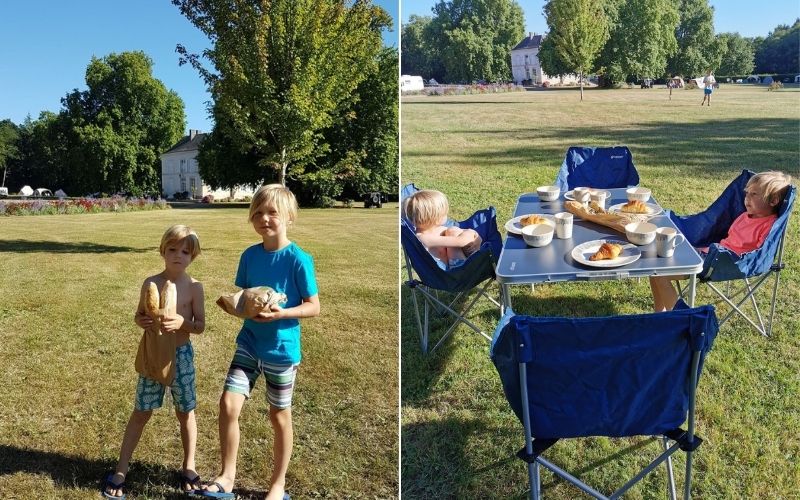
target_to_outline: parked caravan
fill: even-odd
[[[402,93],[403,92],[420,91],[424,89],[424,83],[421,76],[401,75],[400,88]]]

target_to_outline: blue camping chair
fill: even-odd
[[[433,257],[427,249],[418,239],[413,224],[401,215],[401,243],[404,253],[408,277],[404,284],[410,288],[423,352],[428,353],[429,317],[431,309],[443,315],[453,315],[454,321],[430,352],[433,352],[454,331],[458,324],[463,323],[487,339],[492,340],[488,335],[466,317],[469,311],[481,297],[486,297],[500,308],[500,304],[485,292],[495,278],[494,269],[502,247],[502,238],[497,228],[496,215],[494,207],[478,211],[465,221],[449,221],[450,224],[475,230],[482,238],[481,248],[470,256],[459,266],[449,268]],[[458,312],[455,308],[460,300],[474,289],[478,290],[476,296]],[[402,203],[409,196],[419,190],[412,183],[402,188],[401,197]],[[439,292],[446,292],[456,295],[447,302],[441,301]],[[423,300],[423,310],[421,314],[418,300],[418,292]]]
[[[617,498],[666,460],[669,492],[675,499],[675,486],[670,456],[679,449],[687,453],[683,498],[689,499],[691,484],[692,454],[703,440],[694,434],[695,391],[705,356],[710,350],[718,328],[713,306],[708,305],[690,309],[680,300],[674,311],[660,313],[592,318],[542,318],[516,316],[508,309],[496,331],[491,350],[491,357],[500,376],[506,399],[525,428],[525,446],[517,455],[527,463],[532,499],[541,498],[539,468],[543,466],[596,499]],[[543,453],[560,439],[592,436],[627,437],[640,435],[661,437],[664,451],[638,474],[610,495],[606,496],[544,458]],[[679,428],[688,418],[688,431]]]
[[[558,186],[563,192],[582,186],[596,188],[619,188],[639,185],[639,176],[633,162],[631,151],[625,146],[603,147],[573,147],[568,148],[567,152],[554,184]]]
[[[783,260],[783,250],[788,221],[796,195],[796,187],[791,186],[779,206],[778,218],[772,227],[763,245],[758,249],[740,256],[717,243],[726,236],[733,221],[745,211],[744,192],[747,182],[756,173],[744,169],[741,174],[727,187],[716,201],[705,211],[694,215],[680,216],[670,211],[669,216],[694,247],[709,247],[702,272],[698,276],[699,281],[706,284],[725,302],[732,308],[720,321],[720,325],[724,324],[734,313],[738,313],[763,335],[769,336],[772,332],[780,273],[785,266]],[[769,322],[765,325],[754,294],[773,274],[775,279],[770,300]],[[758,324],[742,310],[742,305],[750,299]],[[724,292],[718,283],[741,281],[742,287],[735,287],[731,294],[730,288]]]

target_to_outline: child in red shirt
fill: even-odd
[[[764,242],[773,224],[777,218],[776,212],[779,204],[788,190],[792,177],[779,171],[769,171],[754,175],[748,182],[745,188],[745,211],[736,218],[729,229],[727,237],[720,241],[719,245],[729,249],[739,255],[758,249]],[[671,276],[650,277],[650,284],[654,300],[654,310],[658,312],[672,309],[678,299],[678,294],[672,284],[672,280],[682,278]],[[702,252],[706,252],[708,247],[698,249]]]

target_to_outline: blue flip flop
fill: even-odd
[[[127,497],[125,491],[126,487],[125,480],[120,483],[113,483],[111,479],[112,479],[115,473],[110,471],[101,482],[101,493],[103,497],[111,499],[119,500],[123,500]],[[115,489],[122,489],[124,493],[120,496],[114,496],[109,494],[106,490],[110,488]]]
[[[225,492],[223,485],[215,481],[207,484],[216,486],[219,491],[215,492],[204,490],[194,490],[193,496],[200,496],[208,498],[229,499],[233,499],[237,496],[232,492]]]

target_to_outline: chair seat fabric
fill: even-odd
[[[631,150],[625,146],[603,147],[581,147],[573,146],[568,148],[565,158],[555,180],[555,184],[560,188],[562,192],[583,186],[597,188],[619,188],[639,185],[639,176],[633,162]]]
[[[690,365],[693,350],[701,349],[703,357],[712,346],[718,327],[713,305],[690,309],[681,302],[674,311],[661,313],[593,318],[539,318],[515,315],[508,309],[496,331],[491,348],[491,357],[501,378],[505,395],[517,416],[522,421],[522,402],[520,394],[520,363],[527,363],[527,384],[533,438],[540,439],[600,436],[616,437],[642,435],[658,435],[677,428],[686,420],[688,410]]]

